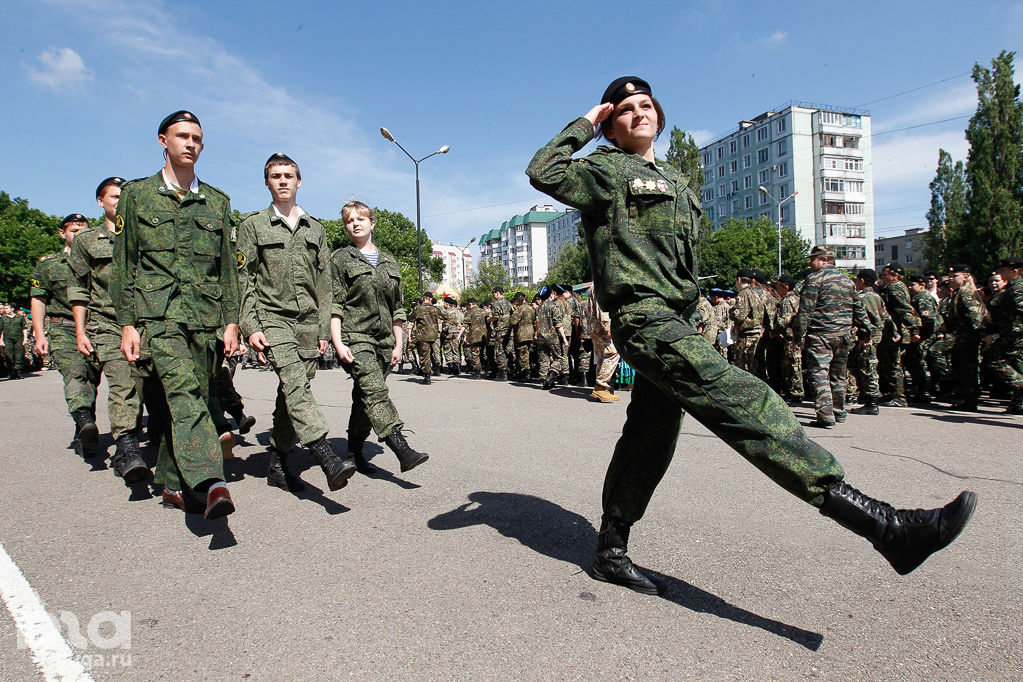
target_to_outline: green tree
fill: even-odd
[[[406,307],[419,298],[419,279],[416,268],[417,256],[417,237],[415,224],[402,213],[385,209],[375,208],[375,226],[373,230],[373,241],[376,246],[394,256],[398,262],[403,278],[404,296]],[[422,237],[422,258],[424,291],[430,282],[440,281],[443,275],[444,265],[442,258],[432,256],[432,244],[424,229]],[[326,230],[328,242],[332,250],[351,244],[341,219],[322,221]]]
[[[669,146],[664,163],[672,166],[688,177],[694,190],[698,192],[704,181],[703,171],[698,147],[692,135],[675,126],[671,129]]]
[[[513,294],[510,283],[510,278],[507,271],[499,261],[491,259],[480,260],[477,265],[471,279],[461,293],[460,303],[469,298],[474,298],[480,301],[491,300],[494,287],[501,287],[509,299]]]
[[[6,192],[0,191],[0,299],[27,308],[28,304],[31,278],[38,260],[43,256],[60,250],[63,245],[57,231],[61,218],[30,208],[27,200],[20,198],[11,198]]]
[[[560,253],[557,260],[550,266],[547,274],[540,283],[545,285],[566,283],[575,285],[592,280],[590,263],[586,247],[584,243],[580,241],[567,245]]]
[[[743,268],[759,269],[771,278],[777,274],[778,233],[775,224],[768,218],[762,216],[751,222],[729,218],[719,230],[701,234],[698,247],[700,276],[708,276],[703,285],[731,288],[735,282],[736,272]],[[808,256],[811,246],[809,241],[801,238],[794,230],[786,228],[782,230],[782,271],[800,280],[808,271]]]
[[[925,257],[930,268],[943,269],[951,265],[949,235],[962,236],[965,232],[966,202],[966,182],[965,169],[962,161],[953,162],[950,154],[945,149],[940,149],[936,175],[930,184],[931,196],[931,207],[927,214],[927,220],[930,227],[925,239]]]
[[[977,85],[978,105],[965,133],[970,147],[966,169],[968,191],[966,219],[962,230],[948,232],[949,255],[972,265],[977,272],[989,273],[1003,256],[1023,254],[1023,105],[1019,102],[1020,87],[1014,82],[1013,52],[1002,51],[992,62],[991,70],[976,63],[971,76]]]

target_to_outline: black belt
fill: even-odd
[[[73,318],[68,318],[60,316],[47,316],[47,320],[52,324],[53,323],[65,325],[74,325],[74,321]]]

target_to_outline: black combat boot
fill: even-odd
[[[555,388],[557,380],[557,374],[553,372],[549,372],[546,377],[544,381],[542,386],[543,390],[550,390]]]
[[[460,363],[456,362],[452,367],[452,376],[460,376]]]
[[[82,442],[83,446],[86,450],[91,450],[98,447],[98,428],[91,410],[87,408],[79,408],[72,413],[72,417],[75,423],[79,437]]]
[[[348,455],[355,464],[357,471],[364,475],[371,476],[377,473],[377,468],[366,459],[363,453],[364,439],[353,439],[349,436],[348,447]]]
[[[142,456],[141,451],[136,435],[132,433],[128,433],[117,439],[115,452],[111,460],[116,475],[123,478],[127,482],[134,482],[145,478],[150,472]]]
[[[923,563],[931,554],[951,544],[967,524],[974,510],[977,497],[972,491],[964,491],[944,508],[925,510],[921,509],[909,510],[896,509],[886,503],[870,498],[843,482],[830,485],[826,490],[820,513],[837,521],[840,525],[869,540],[900,575],[908,574]]]
[[[441,373],[439,365],[435,363],[435,364],[432,365],[432,375],[435,376],[440,376]]]
[[[353,476],[356,470],[355,464],[350,459],[342,459],[334,453],[324,437],[307,446],[311,453],[320,465],[327,479],[328,486],[331,491],[335,491],[344,487],[349,479]]]
[[[266,481],[267,485],[289,491],[294,490],[300,490],[305,486],[298,480],[289,476],[287,469],[287,460],[288,454],[280,452],[275,448],[271,446],[268,451],[270,455],[266,475]]]
[[[239,409],[231,413],[236,423],[239,434],[245,435],[252,429],[256,422],[255,416],[246,416],[243,411]]]
[[[74,449],[75,454],[84,459],[92,454],[91,452],[87,453],[79,436],[77,426],[72,440],[68,446]]]
[[[431,383],[431,374],[427,372],[424,376],[423,380],[423,384],[426,385],[430,385]]]
[[[508,375],[507,371],[499,371],[495,378],[496,381],[507,382],[508,380]]]
[[[396,430],[385,439],[385,443],[396,455],[399,461],[401,472],[406,472],[418,466],[426,461],[429,457],[428,455],[414,450],[409,445],[400,430]]]
[[[877,416],[880,413],[876,399],[872,398],[866,398],[863,403],[862,407],[852,410],[856,414]]]
[[[663,593],[665,586],[663,582],[642,572],[635,566],[627,555],[627,547],[630,530],[630,524],[618,519],[604,515],[598,537],[598,544],[591,572],[592,577],[598,580],[627,587],[640,593],[654,595]]]

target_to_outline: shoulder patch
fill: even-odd
[[[115,219],[113,233],[116,235],[121,233],[124,227],[124,218],[122,214],[118,214]]]
[[[237,262],[237,266],[239,270],[243,269],[247,262],[246,256],[239,250],[236,251]]]
[[[41,284],[39,280],[32,278],[30,281],[31,286],[37,288],[41,288]]]

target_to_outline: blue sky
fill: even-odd
[[[304,173],[299,202],[318,218],[336,218],[343,200],[353,197],[416,217],[413,164],[377,131],[385,125],[417,159],[447,144],[452,151],[422,163],[423,225],[433,240],[461,245],[547,198],[530,189],[523,171],[533,153],[568,122],[588,110],[615,76],[637,74],[651,81],[669,121],[706,142],[733,129],[739,121],[794,100],[870,109],[874,128],[875,219],[879,237],[923,225],[939,147],[965,160],[964,130],[976,103],[970,68],[1023,43],[1023,2],[805,2],[761,3],[715,0],[688,2],[470,2],[272,3],[236,0],[128,3],[121,0],[5,0],[0,11],[0,82],[6,94],[0,127],[7,162],[0,166],[0,188],[50,213],[100,215],[93,197],[97,182],[107,176],[146,177],[163,165],[155,129],[165,114],[183,107],[199,115],[207,144],[198,165],[199,176],[229,193],[238,210],[257,210],[270,202],[260,174],[266,157],[281,150],[298,160]],[[953,117],[948,123],[909,128]]]

